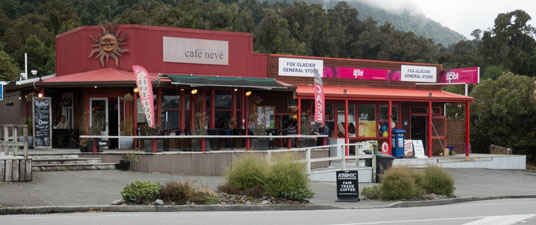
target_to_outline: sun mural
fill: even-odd
[[[113,58],[117,68],[119,63],[119,58],[123,53],[127,53],[130,51],[127,49],[121,49],[120,46],[125,45],[126,35],[120,36],[121,30],[115,31],[115,25],[111,25],[108,29],[103,26],[100,26],[103,32],[102,34],[98,32],[99,38],[96,38],[92,35],[88,35],[94,43],[92,46],[95,47],[91,52],[88,57],[90,58],[95,54],[95,59],[99,58],[102,67],[104,67],[104,59],[107,65],[109,58]]]

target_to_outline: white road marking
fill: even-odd
[[[536,214],[527,214],[523,215],[519,215],[497,216],[490,216],[468,217],[441,218],[435,219],[412,220],[390,221],[367,222],[359,223],[335,224],[331,225],[363,225],[384,224],[410,223],[425,222],[441,221],[458,220],[462,220],[479,219],[479,220],[464,224],[465,225],[510,225],[530,218],[536,216]]]
[[[517,223],[530,218],[536,216],[536,214],[526,214],[524,215],[518,215],[498,216],[493,216],[484,218],[479,220],[464,224],[465,225],[509,225]]]

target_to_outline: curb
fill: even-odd
[[[63,213],[88,212],[176,212],[199,211],[261,211],[284,210],[320,210],[339,209],[339,207],[328,205],[311,205],[298,204],[294,205],[157,205],[113,205],[91,206],[48,206],[26,207],[8,207],[0,208],[0,215],[29,214],[40,214]]]
[[[395,208],[416,207],[433,206],[451,204],[467,202],[474,201],[493,200],[502,199],[528,198],[536,198],[536,195],[501,195],[497,196],[493,196],[475,197],[467,197],[448,199],[437,200],[421,201],[398,202],[387,205],[385,208]]]
[[[352,208],[339,207],[331,205],[303,204],[299,204],[291,205],[286,205],[108,205],[86,206],[47,206],[25,207],[4,207],[0,208],[0,215],[33,214],[71,213],[92,212],[179,212],[202,211],[268,211],[291,210],[321,210],[344,209],[350,209]],[[536,195],[502,195],[500,196],[470,197],[437,200],[421,201],[397,202],[384,206],[364,207],[355,209],[399,208],[416,207],[433,206],[459,203],[475,201],[505,199],[526,198],[536,198]]]

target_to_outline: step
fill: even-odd
[[[111,170],[116,169],[116,164],[118,163],[94,163],[92,164],[74,164],[52,165],[46,165],[32,166],[32,170],[35,171],[67,171],[88,170]]]
[[[31,157],[33,159],[74,159],[79,158],[79,155],[77,154],[30,154],[29,157]]]
[[[33,164],[34,166],[43,165],[64,165],[69,164],[67,165],[78,164],[78,165],[91,164],[100,163],[102,159],[98,158],[75,158],[71,159],[67,158],[59,159],[43,159],[37,158],[39,159],[33,159]]]

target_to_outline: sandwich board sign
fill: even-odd
[[[337,201],[359,201],[358,175],[358,170],[346,171],[336,171],[337,189]]]
[[[413,140],[413,144],[415,156],[417,158],[426,158],[424,151],[424,149],[423,145],[422,140]]]

